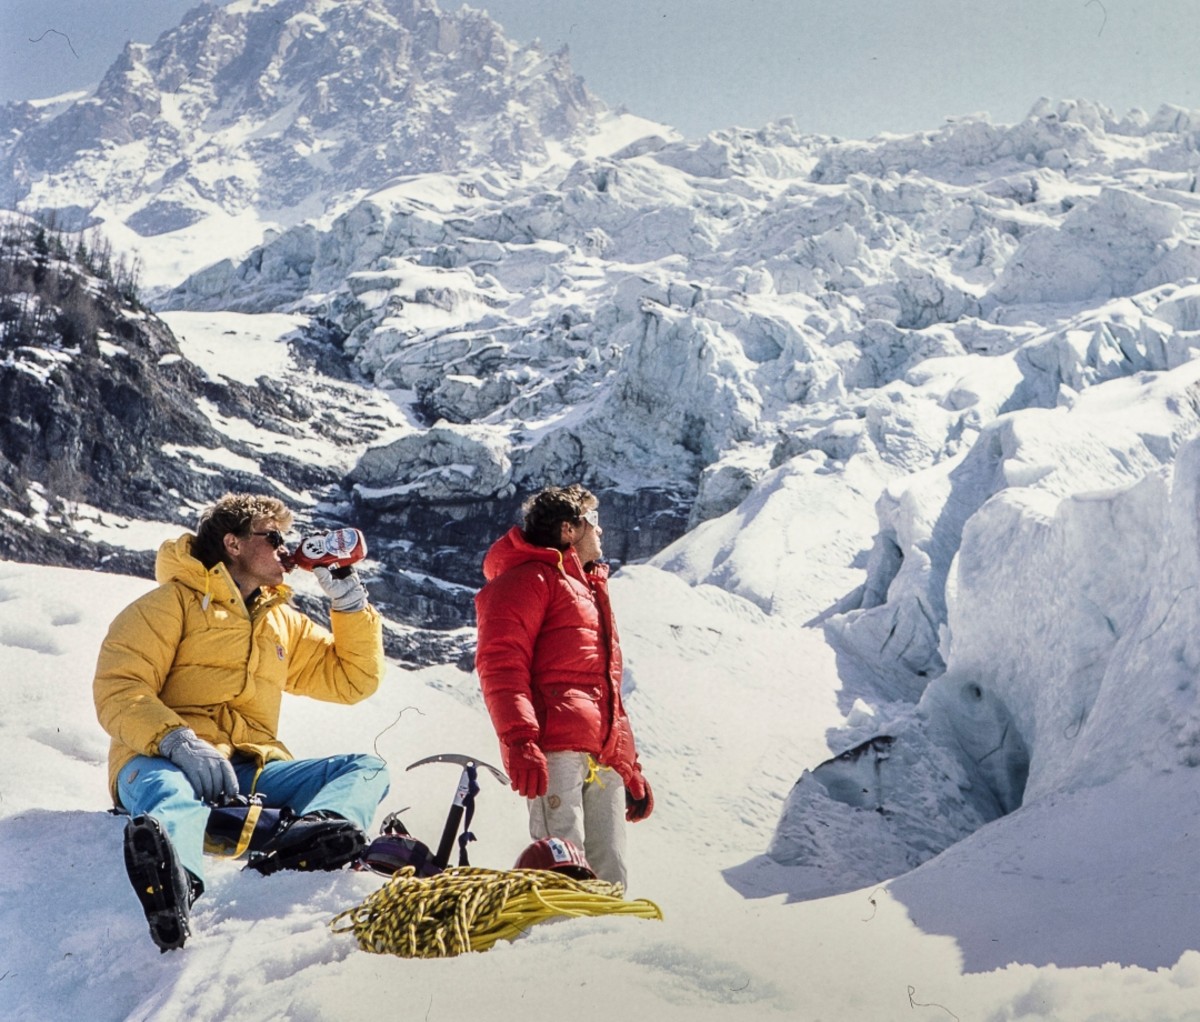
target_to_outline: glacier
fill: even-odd
[[[911,968],[1003,1018],[1103,1017],[1104,996],[1131,994],[1121,1018],[1165,1018],[1196,983],[1193,787],[1200,746],[1196,684],[1200,578],[1200,202],[1200,113],[1176,107],[1119,115],[1087,100],[1040,100],[1014,125],[961,116],[924,132],[854,141],[808,134],[791,120],[689,140],[590,97],[559,57],[513,47],[481,13],[443,16],[429,0],[370,0],[383,47],[408,48],[411,64],[382,59],[375,82],[355,77],[368,49],[346,50],[349,12],[319,0],[238,1],[122,56],[93,96],[63,110],[7,112],[24,134],[0,147],[20,208],[105,226],[146,263],[153,307],[207,374],[300,393],[346,423],[342,440],[203,410],[219,432],[238,433],[239,468],[283,488],[269,455],[288,448],[337,468],[340,485],[299,496],[306,517],[350,516],[381,538],[364,573],[395,627],[441,628],[467,649],[482,537],[505,528],[521,495],[551,480],[581,479],[598,491],[618,562],[612,593],[628,654],[627,699],[662,806],[659,832],[639,837],[647,895],[666,890],[684,918],[746,939],[732,951],[692,935],[641,936],[615,965],[588,929],[569,941],[599,983],[609,965],[634,983],[630,1009],[683,1017],[781,1017],[814,995],[835,1018],[863,1004],[790,978],[795,948],[827,964],[810,936],[822,932],[860,973],[879,963],[848,952],[876,910],[898,945],[954,937],[953,964]],[[85,814],[97,739],[78,707],[65,711],[47,691],[59,654],[83,663],[98,622],[67,595],[76,580],[4,564],[0,643],[43,686],[30,701],[67,721],[66,738],[51,733],[10,691],[11,770],[36,787],[22,756],[47,755],[56,812]],[[361,886],[304,892],[291,920],[283,896],[247,892],[230,870],[216,888],[249,908],[206,908],[213,931],[249,948],[254,928],[297,940],[270,967],[333,1003],[369,969],[312,947],[311,920]],[[443,662],[395,674],[384,712],[352,717],[334,736],[361,742],[412,701],[431,714],[411,743],[489,740],[469,669]],[[407,87],[422,100],[394,133],[363,106],[359,129],[386,133],[376,154],[351,153],[355,135],[328,113],[360,98],[387,109]],[[174,985],[208,988],[198,977],[132,981],[123,966],[109,984],[129,1010],[167,1019]],[[34,845],[36,801],[15,797],[0,829],[6,851]],[[6,926],[32,926],[37,878],[23,870]],[[296,341],[303,334],[352,378],[331,389]],[[566,969],[550,937],[497,954],[508,965],[525,950]],[[315,748],[330,740],[318,718],[297,710],[297,729]],[[114,541],[149,549],[159,535],[110,525]],[[773,951],[756,946],[760,915],[784,938]],[[60,964],[53,1003],[79,1009]],[[483,991],[502,989],[501,967],[478,966]],[[434,92],[455,112],[437,137]],[[79,128],[100,108],[103,147]],[[880,1018],[904,1005],[861,992]],[[684,992],[655,993],[641,966]],[[503,843],[520,840],[509,819],[492,822]],[[57,953],[86,956],[80,940],[59,939]],[[222,973],[214,938],[197,952]],[[23,950],[21,974],[34,975],[42,959]],[[241,990],[239,1004],[265,1009],[261,994]],[[712,904],[678,907],[697,890]],[[37,999],[20,976],[20,1005]]]

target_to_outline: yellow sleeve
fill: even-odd
[[[168,731],[186,724],[181,717],[162,702],[159,696],[174,659],[183,629],[185,611],[175,586],[163,585],[130,604],[113,621],[99,652],[93,686],[94,703],[99,723],[109,735],[127,747],[143,754],[156,755],[159,741]]]
[[[287,691],[324,701],[351,704],[369,698],[377,689],[386,669],[382,635],[382,619],[376,610],[369,605],[362,610],[351,613],[331,612],[331,632],[301,613],[288,607],[293,629],[290,647],[292,653],[288,668]]]

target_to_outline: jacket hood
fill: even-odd
[[[163,542],[157,553],[155,568],[155,579],[160,584],[178,582],[198,592],[221,598],[221,588],[227,589],[230,596],[239,594],[227,567],[220,562],[209,571],[192,553],[193,534],[185,533],[178,538]],[[291,589],[285,584],[265,589],[287,600],[291,594]]]
[[[194,536],[188,532],[179,537],[162,543],[157,554],[155,568],[155,579],[160,584],[177,581],[202,591],[209,587],[206,577],[208,573],[201,562],[191,554],[191,546]]]
[[[514,567],[529,561],[539,561],[560,569],[563,565],[563,553],[555,548],[536,546],[527,541],[519,527],[513,526],[510,530],[492,544],[485,556],[483,563],[483,572],[486,580],[490,581]]]
[[[587,574],[574,549],[570,547],[561,551],[556,548],[533,545],[526,540],[520,528],[514,525],[509,531],[492,544],[484,558],[483,569],[485,580],[489,582],[517,565],[532,561],[545,563],[565,573],[571,574],[582,580],[587,578]],[[592,576],[607,577],[608,566],[601,562],[592,567]]]

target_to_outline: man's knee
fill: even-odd
[[[386,762],[381,758],[377,756],[369,754],[360,754],[357,758],[362,768],[375,770],[385,774],[389,771]]]
[[[389,779],[389,772],[386,762],[379,757],[371,754],[358,754],[349,757],[348,770],[352,772],[364,775],[367,780],[380,780],[386,784]]]
[[[386,762],[377,756],[369,754],[357,754],[349,757],[349,762],[343,775],[353,779],[358,783],[366,786],[373,792],[376,803],[381,802],[390,789],[390,775]]]

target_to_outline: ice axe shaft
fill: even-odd
[[[444,762],[460,765],[463,769],[448,814],[434,861],[437,866],[443,869],[448,865],[457,832],[468,803],[472,795],[471,787],[475,768],[482,767],[492,774],[502,785],[508,785],[509,779],[503,772],[491,765],[466,755],[443,753],[421,759],[408,766],[407,771],[421,765]]]
[[[437,866],[444,869],[448,864],[458,830],[463,817],[472,782],[470,764],[463,768],[457,789],[448,814],[434,861]]]

